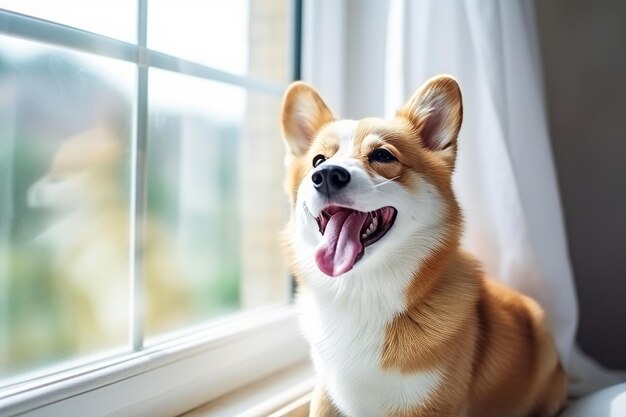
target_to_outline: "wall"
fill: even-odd
[[[626,369],[626,89],[626,2],[607,0],[544,0],[536,2],[539,35],[543,64],[552,143],[567,227],[570,252],[576,278],[580,310],[579,342],[584,350],[607,366]]]

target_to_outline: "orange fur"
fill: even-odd
[[[431,80],[415,94],[393,120],[363,119],[357,123],[351,157],[372,175],[393,179],[413,193],[427,182],[434,186],[443,203],[441,229],[436,242],[413,275],[405,294],[404,311],[387,323],[380,362],[370,366],[406,375],[436,368],[444,371],[444,380],[424,403],[392,415],[399,417],[443,416],[502,417],[554,417],[565,404],[567,381],[541,308],[535,301],[486,277],[475,259],[461,250],[462,215],[452,189],[451,180],[456,152],[456,141],[462,118],[461,93],[455,80],[444,76]],[[286,187],[293,207],[297,200],[298,187],[310,172],[312,157],[320,153],[329,158],[339,150],[339,139],[333,127],[333,115],[312,88],[303,83],[295,83],[286,93],[283,105],[283,132],[293,158],[289,159]],[[317,387],[312,404],[311,416],[341,416],[323,387]],[[296,260],[294,242],[294,215],[285,233],[288,243],[286,251],[300,284],[307,289],[308,278]],[[391,164],[370,163],[366,156],[379,146],[389,150],[399,159]],[[295,123],[294,109],[310,112],[304,126]]]

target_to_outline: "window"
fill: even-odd
[[[290,306],[291,285],[279,252],[279,233],[289,212],[282,185],[284,151],[279,132],[279,106],[283,89],[294,76],[298,1],[280,0],[200,0],[76,1],[0,0],[0,411],[13,415],[84,403],[96,395],[114,395],[101,414],[134,408],[158,398],[185,398],[162,408],[175,414],[303,358],[306,350],[295,330],[294,316]],[[119,395],[142,386],[131,398],[120,401]]]

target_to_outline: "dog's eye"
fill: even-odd
[[[321,154],[318,154],[313,158],[312,163],[313,167],[317,167],[318,166],[326,160],[325,156]]]
[[[369,154],[368,158],[370,162],[375,162],[388,163],[398,160],[386,149],[382,148],[378,148]]]

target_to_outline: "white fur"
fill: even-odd
[[[343,166],[349,170],[352,178],[349,184],[332,202],[346,205],[362,211],[369,211],[390,205],[398,210],[395,224],[383,238],[365,249],[364,257],[357,262],[352,270],[332,279],[321,272],[314,261],[315,250],[321,239],[314,217],[328,203],[321,194],[315,191],[308,175],[299,187],[296,205],[294,246],[298,262],[307,284],[298,298],[302,313],[302,327],[310,343],[314,363],[323,384],[331,398],[344,414],[356,417],[383,416],[414,407],[424,402],[443,379],[443,373],[437,369],[408,374],[382,369],[380,365],[386,328],[390,321],[405,309],[405,295],[414,273],[430,250],[438,245],[438,226],[441,221],[442,202],[435,188],[425,180],[416,176],[414,189],[408,190],[398,183],[379,176],[371,176],[357,160],[352,159],[353,136],[356,125],[351,121],[339,122],[340,150],[326,162]]]
[[[336,161],[342,159],[349,159],[354,149],[354,138],[357,126],[358,126],[358,121],[352,120],[341,120],[334,123],[334,125],[339,141],[339,148],[337,153],[330,159]]]
[[[443,377],[442,372],[437,369],[409,374],[403,374],[394,370],[383,370],[380,366],[385,330],[389,317],[377,315],[379,309],[373,308],[371,312],[364,313],[364,309],[355,307],[352,303],[331,303],[323,301],[312,292],[303,292],[300,297],[299,301],[303,314],[302,326],[306,331],[311,348],[312,357],[320,380],[333,401],[343,414],[352,417],[380,417],[411,408],[427,400],[432,390],[438,387]]]

